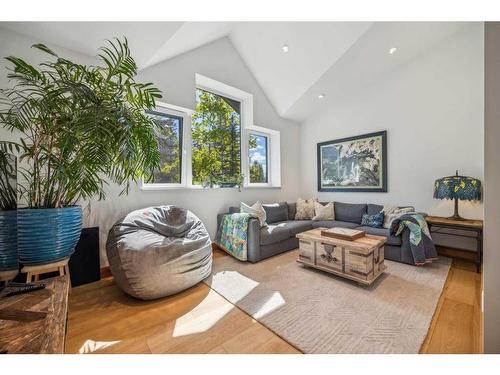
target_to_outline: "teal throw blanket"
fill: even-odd
[[[390,229],[391,236],[399,236],[404,229],[408,228],[410,233],[409,238],[410,242],[410,246],[414,260],[414,264],[418,266],[424,265],[438,259],[438,255],[425,219],[421,214],[406,214],[392,221]]]
[[[243,261],[247,261],[247,243],[248,223],[251,216],[246,213],[235,213],[228,215],[224,215],[221,225],[220,246],[227,252],[236,258]]]

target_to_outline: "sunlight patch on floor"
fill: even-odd
[[[88,339],[84,343],[80,349],[79,348],[79,353],[82,354],[88,354],[107,348],[116,344],[120,342],[121,341],[96,341]]]
[[[270,313],[274,311],[280,307],[286,304],[285,300],[279,292],[274,292],[270,298],[261,306],[257,312],[253,314],[254,319],[259,319]]]
[[[211,288],[217,291],[226,298],[233,303],[235,303],[241,300],[260,284],[258,282],[235,271],[223,271],[215,274],[212,279]]]
[[[213,290],[212,289],[200,304],[186,314],[176,320],[172,336],[177,337],[190,335],[204,332],[210,329],[228,313],[234,306],[225,300]]]

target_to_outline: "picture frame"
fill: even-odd
[[[322,142],[317,144],[317,173],[318,191],[323,192],[387,192],[387,131],[379,131],[345,138]]]

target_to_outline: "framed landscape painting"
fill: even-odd
[[[318,187],[318,191],[331,191],[387,192],[387,131],[373,133],[330,141],[319,143],[317,145]]]

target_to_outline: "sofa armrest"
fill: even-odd
[[[260,237],[260,232],[261,228],[259,219],[255,218],[250,218],[248,225],[247,248],[247,260],[253,263],[257,262],[261,260]]]
[[[260,230],[261,228],[259,219],[255,218],[250,218],[248,223],[247,242],[247,259],[251,262],[256,262],[261,259],[260,242]],[[221,226],[223,217],[229,213],[221,213],[217,215],[217,231],[215,241],[219,245],[220,241],[221,232],[220,227]]]

